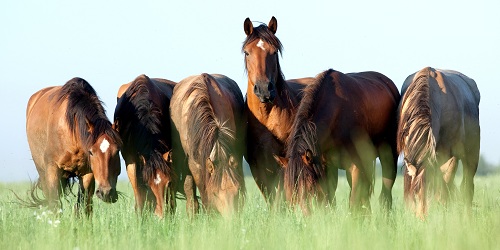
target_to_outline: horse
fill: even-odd
[[[72,177],[77,177],[79,181],[79,188],[75,210],[79,215],[82,204],[87,215],[92,214],[92,197],[97,183],[96,196],[105,202],[112,203],[117,202],[118,196],[116,188],[117,178],[120,173],[120,167],[119,150],[122,143],[118,133],[112,129],[112,125],[106,116],[103,106],[95,91],[89,83],[81,78],[73,78],[61,86],[53,86],[42,89],[33,94],[29,99],[26,112],[26,132],[31,154],[39,175],[39,179],[32,189],[32,195],[34,205],[48,205],[52,210],[62,206],[60,199],[62,192],[70,189],[70,181]],[[42,189],[45,198],[38,197],[35,192],[37,187]]]
[[[175,87],[170,106],[170,111],[174,127],[173,158],[175,171],[180,175],[180,182],[184,182],[184,191],[188,214],[192,216],[199,211],[199,204],[196,198],[196,187],[199,191],[203,207],[207,211],[217,211],[227,218],[239,211],[242,204],[245,192],[242,163],[243,159],[245,122],[243,97],[237,84],[231,79],[223,75],[211,74],[205,74],[190,76],[180,81]]]
[[[117,96],[117,104],[115,110],[113,127],[120,135],[124,144],[121,150],[122,156],[125,162],[128,176],[134,191],[136,211],[142,213],[147,201],[154,199],[147,195],[153,193],[155,200],[151,202],[155,207],[154,212],[158,217],[162,218],[164,214],[164,204],[168,203],[170,212],[175,212],[175,194],[174,185],[175,177],[172,168],[172,161],[170,153],[172,148],[171,137],[171,128],[169,107],[174,87],[176,83],[165,79],[151,78],[145,75],[139,75],[135,80],[120,87]],[[169,192],[165,192],[168,187]]]
[[[247,129],[247,138],[245,158],[249,165],[255,181],[268,204],[277,206],[280,195],[281,186],[279,182],[280,168],[274,159],[272,155],[284,155],[284,145],[289,134],[298,105],[302,97],[302,89],[313,81],[313,77],[294,79],[286,81],[280,67],[279,58],[283,48],[282,44],[275,34],[277,30],[277,20],[273,15],[267,27],[264,23],[255,28],[250,19],[246,18],[244,22],[244,29],[246,38],[241,49],[245,56],[245,68],[248,76],[247,93],[245,103],[248,122]]]
[[[286,146],[286,157],[274,156],[283,169],[283,180],[286,199],[292,207],[299,205],[305,215],[309,214],[313,203],[317,202],[322,205],[335,204],[335,193],[338,181],[338,169],[345,169],[351,190],[349,201],[350,209],[357,214],[367,215],[371,210],[369,198],[373,191],[374,173],[374,160],[379,157],[382,167],[383,183],[379,199],[382,208],[389,212],[392,205],[392,189],[397,173],[396,129],[397,109],[400,99],[399,91],[393,82],[381,73],[375,72],[343,73],[330,69],[318,75],[315,81],[304,89],[304,95],[298,108]]]
[[[404,155],[404,193],[405,203],[422,219],[426,218],[428,207],[428,195],[434,196],[437,200],[445,204],[454,196],[456,187],[454,181],[458,160],[462,161],[463,169],[463,177],[461,185],[462,196],[467,210],[471,210],[474,191],[474,176],[478,167],[480,143],[479,107],[480,93],[474,80],[457,71],[436,69],[427,67],[407,77],[402,87],[402,99],[399,109],[398,133],[397,140],[399,153]]]

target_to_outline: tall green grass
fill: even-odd
[[[349,214],[347,202],[349,191],[348,185],[344,179],[339,183],[336,208],[317,208],[310,217],[305,217],[298,211],[269,211],[251,178],[246,179],[248,192],[244,209],[240,215],[229,221],[215,215],[200,214],[193,219],[188,219],[183,201],[178,201],[177,210],[174,215],[161,220],[151,215],[137,216],[133,210],[134,202],[132,191],[128,181],[120,181],[118,189],[126,194],[115,204],[106,204],[94,197],[94,213],[91,219],[77,218],[73,215],[71,203],[75,201],[75,197],[68,197],[69,201],[64,201],[64,209],[61,213],[51,214],[43,208],[34,209],[24,208],[14,203],[15,198],[10,189],[23,196],[29,188],[29,183],[0,183],[0,249],[260,249],[472,249],[500,249],[500,175],[476,178],[476,191],[474,199],[474,211],[470,218],[463,213],[463,209],[458,205],[448,207],[432,206],[427,221],[421,221],[404,208],[402,196],[402,178],[398,178],[393,193],[394,197],[393,212],[386,217],[379,208],[377,200],[380,187],[380,180],[376,180],[376,195],[372,197],[372,216],[362,220]]]

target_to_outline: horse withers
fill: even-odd
[[[383,183],[379,201],[386,212],[392,207],[392,189],[396,176],[397,169],[396,164],[398,155],[396,150],[397,110],[400,98],[397,88],[389,78],[377,72],[342,73],[331,69],[318,75],[315,81],[304,89],[304,96],[298,108],[286,146],[286,157],[275,156],[284,169],[283,179],[286,198],[292,206],[299,205],[304,214],[310,214],[311,206],[316,202],[323,205],[327,202],[335,205],[335,193],[338,181],[338,169],[345,169],[351,190],[349,202],[351,210],[361,215],[370,213],[370,195],[373,191],[374,173],[374,160],[379,157],[382,167]]]
[[[39,174],[39,179],[32,192],[35,204],[45,204],[54,209],[61,205],[60,198],[62,191],[69,187],[70,177],[77,177],[79,181],[78,201],[76,205],[78,211],[83,203],[86,214],[90,215],[92,211],[92,197],[97,183],[96,196],[106,202],[117,202],[118,194],[116,188],[117,178],[120,173],[120,167],[119,150],[121,146],[121,140],[106,116],[104,108],[95,91],[89,83],[80,78],[73,78],[64,85],[44,88],[32,95],[28,102],[26,114],[26,128],[28,141],[34,163]],[[45,199],[38,198],[35,192],[37,186],[42,189]]]
[[[455,196],[455,188],[454,179],[459,159],[463,164],[463,179],[461,185],[463,200],[466,206],[467,210],[471,210],[474,188],[473,179],[478,166],[480,143],[479,106],[480,93],[474,80],[458,72],[450,70],[441,70],[427,67],[407,77],[402,87],[402,99],[399,109],[398,135],[397,139],[399,152],[404,155],[404,195],[406,204],[414,210],[417,216],[423,219],[427,213],[429,199],[428,196],[446,204],[451,197]]]
[[[245,56],[245,65],[248,76],[246,103],[246,111],[248,119],[246,151],[245,156],[257,185],[269,204],[275,206],[279,204],[279,195],[281,191],[279,176],[281,171],[279,166],[274,159],[272,155],[284,155],[284,145],[289,134],[295,114],[301,98],[303,88],[314,80],[313,77],[288,80],[286,82],[280,67],[279,56],[282,50],[282,44],[275,34],[277,30],[277,19],[273,16],[268,25],[262,24],[257,27],[253,26],[252,22],[248,17],[244,22],[244,29],[246,36],[242,49]]]
[[[171,138],[171,127],[169,107],[174,87],[176,83],[165,79],[151,78],[145,75],[140,75],[135,80],[120,87],[117,97],[117,104],[115,110],[113,127],[121,136],[123,143],[121,152],[126,164],[127,173],[133,189],[136,203],[135,207],[138,212],[142,212],[145,206],[149,204],[153,205],[155,214],[162,218],[164,213],[164,204],[168,202],[170,212],[174,212],[175,204],[174,175],[172,168],[171,151],[172,147]]]
[[[244,104],[242,95],[237,83],[225,76],[219,75],[202,74],[185,78],[175,86],[170,106],[170,112],[174,126],[173,157],[174,167],[184,185],[184,193],[186,197],[188,214],[192,215],[198,212],[199,203],[196,197],[196,188],[199,189],[203,207],[208,210],[214,210],[220,212],[223,216],[228,217],[237,212],[242,204],[245,191],[244,179],[242,166],[245,131]]]

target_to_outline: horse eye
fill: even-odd
[[[246,51],[244,51],[245,56],[248,56],[250,54]]]
[[[89,152],[90,157],[91,156],[93,156],[93,153],[91,149]]]

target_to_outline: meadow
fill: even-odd
[[[72,211],[72,205],[77,199],[70,195],[63,203],[63,210],[52,214],[44,208],[27,208],[17,205],[12,191],[25,197],[30,183],[0,183],[0,249],[180,249],[500,249],[500,174],[487,176],[479,176],[475,178],[476,188],[473,213],[468,218],[459,204],[446,207],[440,206],[432,206],[427,220],[422,221],[406,210],[403,204],[402,177],[398,176],[393,192],[394,199],[393,210],[389,216],[384,215],[379,208],[377,200],[380,187],[380,179],[376,180],[376,191],[372,199],[372,214],[369,218],[359,219],[349,213],[347,201],[349,189],[345,178],[341,178],[337,195],[337,208],[317,208],[309,217],[304,217],[300,211],[269,211],[251,177],[246,177],[247,195],[243,211],[231,220],[227,220],[217,215],[199,214],[193,219],[188,219],[183,201],[179,199],[175,214],[160,220],[151,214],[141,216],[135,215],[133,194],[129,183],[125,180],[119,181],[118,188],[123,194],[116,204],[107,204],[94,197],[94,213],[91,219],[75,217]]]

